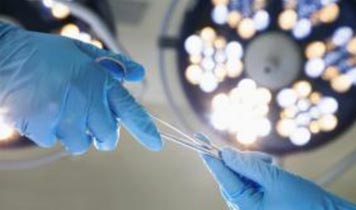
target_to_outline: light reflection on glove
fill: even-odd
[[[162,147],[162,143],[156,128],[148,114],[116,79],[122,79],[126,81],[136,82],[142,80],[145,73],[142,66],[121,55],[117,55],[81,42],[58,36],[26,31],[0,22],[0,107],[6,110],[5,119],[16,127],[19,132],[33,140],[38,145],[44,147],[53,147],[58,139],[71,154],[82,154],[86,152],[93,141],[98,150],[114,150],[118,142],[118,133],[119,123],[123,125],[138,141],[149,149],[156,151]],[[96,59],[104,56],[110,57],[123,65],[122,66],[105,61],[101,65],[97,63]],[[109,72],[121,72],[125,71],[124,79]]]
[[[240,152],[230,148],[226,148],[221,151],[222,160],[217,160],[204,154],[203,159],[218,183],[223,197],[237,209],[246,210],[355,210],[356,206],[333,195],[325,191],[321,188],[313,183],[302,178],[291,174],[271,164],[268,158],[252,153]]]

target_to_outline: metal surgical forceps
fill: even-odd
[[[189,135],[180,130],[174,126],[166,122],[155,116],[151,115],[151,119],[152,118],[160,125],[165,127],[165,128],[170,130],[172,132],[160,132],[161,138],[165,140],[170,141],[190,149],[202,154],[210,155],[211,156],[218,159],[221,159],[219,149],[216,145],[212,144],[206,136],[202,134],[198,133],[192,136]]]

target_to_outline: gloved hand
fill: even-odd
[[[202,156],[219,185],[222,195],[228,202],[232,204],[235,209],[246,210],[355,210],[356,206],[333,195],[325,191],[321,188],[311,182],[289,173],[275,166],[271,165],[271,159],[260,153],[240,152],[230,148],[226,148],[221,151],[222,161],[206,155]]]
[[[142,80],[145,73],[142,66],[121,55],[117,55],[81,42],[63,37],[26,31],[13,26],[0,23],[0,102],[1,114],[7,122],[16,127],[21,134],[31,139],[41,147],[53,147],[58,139],[71,154],[82,154],[86,152],[93,141],[98,150],[113,150],[118,142],[118,133],[119,123],[123,125],[139,142],[149,149],[156,151],[162,147],[162,143],[156,127],[147,113],[117,80],[121,78],[125,81],[134,82]],[[103,56],[112,58],[116,62],[104,61],[101,65],[95,60]],[[121,74],[124,70],[125,74]]]

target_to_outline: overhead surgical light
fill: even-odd
[[[63,36],[78,40],[86,43],[91,44],[101,49],[104,48],[103,43],[97,39],[93,38],[89,33],[82,31],[81,30],[77,25],[72,23],[68,23],[61,28],[59,34]]]
[[[279,92],[277,96],[277,102],[282,110],[278,120],[276,130],[279,135],[289,139],[294,145],[301,146],[308,144],[311,140],[312,134],[317,134],[321,132],[329,132],[334,130],[337,126],[337,117],[333,115],[338,112],[338,102],[333,97],[323,97],[321,93],[317,92],[312,92],[313,90],[310,83],[306,81],[298,81],[293,86],[293,88],[284,89]]]
[[[210,27],[206,27],[201,30],[199,34],[195,34],[188,37],[185,41],[184,46],[186,51],[189,55],[190,64],[186,69],[186,77],[189,82],[195,85],[199,85],[204,92],[213,92],[217,88],[219,83],[223,82],[227,78],[235,78],[241,75],[243,68],[242,58],[243,56],[243,48],[238,41],[227,42],[225,38],[218,35],[214,29]]]
[[[267,116],[269,109],[269,105],[271,101],[271,92],[267,89],[258,87],[254,81],[250,79],[244,79],[239,82],[237,86],[230,91],[227,95],[222,93],[215,96],[212,100],[211,122],[214,127],[219,130],[226,131],[236,136],[236,140],[242,144],[248,145],[254,143],[260,137],[268,136],[271,131],[271,124]],[[260,129],[255,129],[257,127]]]
[[[62,3],[54,2],[50,4],[49,5],[50,10],[51,8],[51,12],[54,17],[58,19],[63,19],[67,18],[70,14],[70,8]]]
[[[313,2],[309,3],[303,1],[293,0],[283,0],[281,4],[282,4],[282,10],[278,16],[278,24],[280,29],[293,32],[292,33],[295,39],[303,39],[308,37],[312,32],[313,28],[325,24],[331,24],[335,22],[339,17],[340,13],[340,7],[337,0]]]
[[[315,148],[334,139],[353,123],[356,117],[353,107],[355,103],[356,65],[356,39],[355,35],[356,21],[356,2],[334,0],[309,2],[293,0],[213,0],[209,1],[197,0],[187,6],[177,38],[168,36],[168,24],[178,2],[174,1],[163,23],[160,44],[161,49],[160,56],[161,73],[167,96],[177,115],[188,129],[201,129],[223,142],[247,149],[263,151],[276,154],[282,154]],[[173,61],[165,52],[165,48],[175,50],[175,57],[177,61],[178,71],[168,71],[166,60]],[[184,109],[184,115],[179,108]]]
[[[228,25],[232,29],[236,30],[237,34],[244,39],[249,39],[255,36],[258,31],[264,31],[270,24],[270,14],[264,10],[267,2],[266,0],[246,1],[212,1],[213,7],[211,14],[212,19],[216,24],[221,25]]]

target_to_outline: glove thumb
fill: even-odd
[[[74,42],[79,49],[97,62],[103,67],[110,72],[114,79],[120,81],[137,82],[142,81],[145,76],[145,70],[143,66],[133,61],[125,56],[120,54],[116,54],[106,50],[100,49],[92,45],[84,43],[80,41],[75,40]]]
[[[268,185],[274,178],[277,174],[279,170],[274,166],[269,163],[271,161],[264,161],[268,157],[261,158],[255,155],[251,155],[248,153],[241,152],[230,148],[225,148],[221,150],[221,155],[224,162],[228,167],[238,174],[262,186]]]

